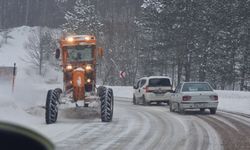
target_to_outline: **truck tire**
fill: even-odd
[[[104,91],[106,87],[102,86],[99,86],[97,89],[97,94],[100,98],[101,96],[102,91],[103,93],[103,89]]]
[[[110,122],[112,121],[113,113],[113,106],[114,108],[113,103],[114,105],[113,90],[110,88],[101,88],[103,89],[99,91],[100,93],[99,92],[101,103],[101,118],[102,122]]]
[[[50,90],[49,90],[47,94],[46,102],[46,106],[45,110],[46,108],[45,116],[46,124],[51,124],[56,122],[58,113],[58,109],[57,105],[59,97],[59,96],[57,92],[58,91]]]

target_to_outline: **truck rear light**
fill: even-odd
[[[187,101],[191,100],[192,97],[190,96],[183,96],[182,99],[183,101]]]
[[[218,96],[216,95],[212,95],[209,97],[213,100],[218,100]]]

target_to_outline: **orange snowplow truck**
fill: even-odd
[[[96,62],[97,56],[102,56],[103,54],[103,49],[101,48],[97,49],[96,46],[96,40],[94,36],[84,35],[77,35],[75,36],[69,36],[60,40],[60,49],[56,49],[56,58],[59,58],[60,54],[60,50],[62,53],[62,63],[64,78],[64,88],[66,92],[67,92],[73,88],[73,97],[74,101],[80,100],[84,99],[86,93],[84,92],[91,92],[93,91],[95,87],[96,75]]]
[[[47,94],[46,103],[46,112],[45,117],[47,125],[48,124],[56,122],[57,119],[58,107],[62,100],[70,100],[73,102],[84,101],[84,107],[88,107],[89,104],[95,101],[100,101],[101,113],[100,112],[102,121],[106,122],[110,122],[112,120],[113,112],[113,93],[112,89],[102,86],[96,87],[96,72],[97,58],[103,56],[103,48],[96,48],[96,40],[95,36],[87,35],[74,35],[61,38],[59,44],[60,44],[60,48],[56,50],[55,56],[57,59],[61,58],[61,63],[63,74],[63,81],[64,85],[63,89],[59,88],[53,90],[49,90]]]

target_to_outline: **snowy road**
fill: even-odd
[[[56,145],[58,149],[73,149],[77,150],[82,149],[126,149],[160,149],[174,149],[201,150],[212,149],[217,150],[222,149],[222,141],[214,128],[207,123],[206,117],[213,119],[210,115],[198,115],[194,114],[180,115],[176,113],[170,113],[166,106],[148,106],[132,105],[130,102],[122,101],[116,98],[113,122],[109,123],[102,123],[96,113],[90,114],[92,116],[80,115],[81,110],[70,116],[61,116],[56,124],[43,126],[39,129],[43,132],[48,134],[47,135]],[[69,109],[67,113],[71,112],[73,111]]]
[[[225,150],[249,150],[250,148],[250,115],[246,117],[246,116],[235,115],[230,113],[224,113],[220,112],[216,114],[218,115],[211,116],[199,115],[198,117],[204,120],[210,124],[219,134],[222,140],[223,146]]]
[[[58,150],[85,150],[123,149],[125,150],[130,149],[143,150],[147,149],[152,150],[163,150],[167,149],[172,150],[218,150],[222,149],[229,150],[250,150],[250,115],[243,116],[236,114],[218,111],[216,115],[210,115],[208,111],[203,113],[196,111],[190,111],[183,115],[169,112],[168,106],[162,105],[143,106],[139,105],[133,105],[130,99],[119,98],[115,97],[115,109],[113,121],[109,123],[102,123],[98,113],[89,108],[76,108],[73,104],[63,105],[60,108],[58,121],[54,124],[46,125],[44,118],[45,109],[41,105],[32,107],[22,110],[22,106],[14,105],[15,100],[8,99],[0,104],[2,113],[0,115],[2,119],[19,122],[21,121],[25,124],[43,134],[54,142]]]

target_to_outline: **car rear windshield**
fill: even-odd
[[[212,91],[212,88],[208,85],[210,84],[204,83],[186,83],[183,85],[182,92],[189,92],[204,91]]]
[[[170,81],[169,79],[165,78],[156,78],[154,79],[149,79],[149,85],[150,87],[165,86],[171,86]]]

